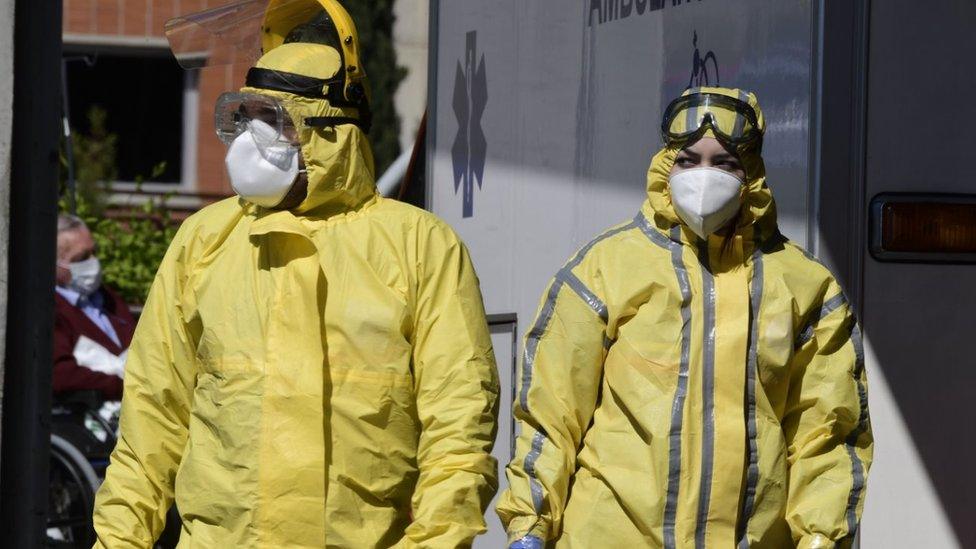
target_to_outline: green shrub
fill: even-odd
[[[144,302],[159,265],[178,227],[166,206],[167,196],[151,197],[145,202],[131,207],[115,208],[112,216],[107,216],[108,207],[105,198],[111,190],[110,183],[114,178],[117,136],[106,131],[104,110],[94,106],[88,113],[91,129],[89,135],[72,135],[76,167],[76,213],[91,229],[97,248],[97,255],[102,263],[105,283],[117,291],[131,305],[140,305]],[[62,181],[61,211],[66,212],[70,209],[66,181]],[[162,162],[154,168],[150,178],[158,177],[166,168]],[[64,164],[62,174],[66,173],[66,156],[62,154]]]
[[[86,206],[85,202],[79,201],[78,215],[86,222],[91,230],[97,247],[97,254],[102,264],[105,283],[117,291],[131,306],[144,303],[156,272],[178,228],[178,223],[173,220],[166,206],[166,197],[154,197],[126,212],[126,217],[116,218],[94,215]]]

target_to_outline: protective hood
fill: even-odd
[[[750,241],[758,235],[763,241],[777,233],[776,212],[775,204],[770,188],[766,185],[765,168],[760,151],[748,148],[741,148],[737,151],[746,173],[746,190],[736,226],[736,235]],[[668,184],[670,172],[681,148],[666,146],[653,157],[647,176],[647,198],[641,210],[658,230],[667,236],[674,225],[682,225],[682,238],[689,243],[699,239],[690,229],[683,224],[673,207]],[[705,92],[725,95],[745,101],[756,111],[760,131],[765,132],[765,120],[755,95],[741,90],[715,87],[704,87],[687,90],[685,94]],[[712,131],[708,129],[703,136],[715,137]]]
[[[302,123],[305,119],[318,117],[337,118],[356,118],[360,115],[356,108],[332,106],[328,100],[261,88],[243,87],[242,92],[257,93],[279,99],[299,129],[299,139],[308,177],[308,192],[305,200],[292,212],[309,216],[326,217],[356,209],[364,205],[376,196],[374,162],[372,151],[365,133],[353,123],[323,128],[308,127]],[[329,46],[306,43],[289,43],[276,47],[261,57],[255,67],[278,71],[282,73],[326,80],[337,74],[342,67],[339,53]]]

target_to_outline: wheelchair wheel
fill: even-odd
[[[92,515],[95,493],[100,483],[98,476],[84,455],[66,440],[52,433],[49,481],[49,496],[47,518],[47,535],[48,547],[91,547],[95,540],[92,520]]]

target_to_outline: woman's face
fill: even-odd
[[[696,142],[680,151],[671,170],[670,175],[675,175],[689,169],[704,167],[710,167],[724,170],[744,181],[746,180],[746,174],[742,164],[734,153],[726,149],[720,141],[711,137],[703,137]]]

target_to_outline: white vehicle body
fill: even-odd
[[[868,251],[869,202],[881,192],[976,193],[974,103],[967,92],[976,86],[971,54],[976,51],[976,2],[957,0],[925,3],[906,0],[693,0],[612,0],[554,1],[480,0],[476,2],[432,2],[427,185],[427,207],[453,225],[471,250],[489,313],[499,315],[493,336],[505,392],[496,454],[502,470],[510,455],[514,340],[519,347],[548,281],[573,252],[607,227],[634,216],[645,197],[645,175],[651,156],[660,148],[660,116],[668,101],[690,85],[709,84],[744,88],[757,93],[768,121],[764,155],[783,233],[830,264],[858,309],[865,334],[876,461],[870,475],[861,534],[861,547],[958,547],[976,543],[976,470],[976,429],[968,397],[976,380],[976,360],[970,346],[976,325],[976,265],[880,263]],[[488,512],[490,532],[475,545],[501,548],[505,538],[493,509]]]

